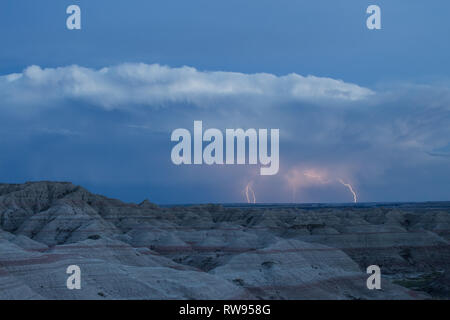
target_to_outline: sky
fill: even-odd
[[[257,202],[353,202],[352,188],[359,202],[388,201],[450,201],[450,45],[449,2],[444,0],[348,1],[316,0],[185,1],[27,0],[3,0],[0,6],[0,182],[12,183],[40,180],[72,181],[94,192],[132,202],[148,199],[160,204],[246,202],[246,186],[254,191]],[[192,132],[194,120],[201,120],[205,129],[250,128],[278,128],[280,132],[280,171],[274,176],[259,176],[259,165],[173,165],[170,155],[174,144],[170,138],[173,130],[184,127]],[[66,8],[73,3],[81,7],[82,30],[68,30]],[[381,30],[368,30],[366,8],[373,3],[381,8]]]

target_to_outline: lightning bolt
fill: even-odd
[[[343,185],[348,188],[351,193],[352,193],[353,197],[353,202],[356,203],[357,203],[357,195],[355,191],[354,191],[352,186],[350,184],[343,182],[340,178],[338,181]]]
[[[322,184],[321,185],[335,184],[339,183],[346,187],[351,193],[353,197],[353,202],[357,204],[357,194],[352,185],[343,181],[343,179],[339,179],[333,174],[330,175],[328,171],[322,168],[313,168],[305,169],[293,167],[288,173],[285,177],[289,187],[292,189],[292,195],[294,203],[297,192],[297,190],[301,188],[306,188],[312,185]]]
[[[254,190],[252,188],[252,182],[249,182],[246,186],[244,190],[244,192],[246,197],[247,203],[251,203],[255,204],[256,202],[256,198]]]

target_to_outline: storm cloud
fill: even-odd
[[[100,192],[136,201],[148,196],[154,201],[175,203],[198,202],[244,202],[242,190],[251,182],[259,202],[349,202],[353,199],[340,181],[353,184],[360,201],[391,201],[436,200],[448,198],[450,175],[449,151],[450,145],[450,88],[447,83],[416,84],[412,83],[383,84],[370,88],[336,79],[292,74],[280,76],[266,73],[250,74],[215,71],[200,71],[190,67],[172,68],[167,66],[140,64],[123,64],[99,69],[74,66],[55,68],[28,67],[23,72],[0,76],[0,105],[3,154],[0,158],[3,180],[12,181],[32,179],[69,180],[92,187]],[[280,128],[280,173],[273,177],[258,177],[256,166],[217,166],[177,167],[170,162],[170,131],[180,127],[192,130],[193,120],[202,120],[206,128]],[[115,183],[125,185],[131,192],[125,195],[108,188]]]

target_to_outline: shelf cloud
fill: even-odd
[[[302,76],[294,73],[282,76],[265,73],[251,74],[215,71],[200,71],[190,67],[171,68],[167,66],[128,63],[96,70],[75,65],[57,68],[43,68],[34,65],[27,68],[21,73],[10,74],[0,77],[0,100],[11,106],[18,105],[38,105],[48,106],[54,104],[60,104],[66,100],[83,102],[107,109],[116,109],[131,108],[136,105],[158,107],[166,106],[171,103],[187,103],[204,108],[214,107],[214,103],[221,102],[253,105],[248,102],[256,102],[261,105],[275,105],[288,102],[325,101],[329,103],[357,101],[365,99],[375,94],[372,90],[340,80],[310,76]]]

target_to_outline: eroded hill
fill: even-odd
[[[450,231],[450,203],[422,204],[416,206],[360,208],[348,207],[331,207],[308,210],[293,207],[273,208],[225,208],[219,205],[161,208],[147,201],[137,204],[130,204],[91,193],[85,189],[70,183],[48,182],[0,185],[0,299],[285,299],[400,299],[449,298]],[[382,272],[382,290],[367,290],[365,268],[372,264],[380,265]],[[70,265],[78,265],[82,271],[82,290],[68,290],[66,268]]]

